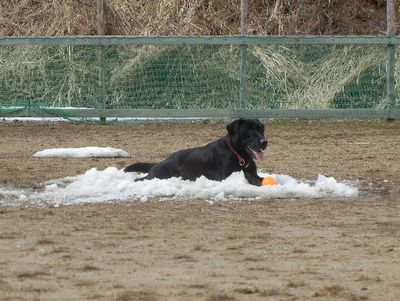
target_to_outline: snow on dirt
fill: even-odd
[[[109,147],[101,147],[87,146],[89,147],[73,148],[57,148],[47,149],[34,153],[33,157],[39,158],[50,157],[69,157],[77,158],[100,157],[129,157],[129,153],[120,149],[117,149]]]
[[[287,175],[272,174],[278,180],[278,185],[258,187],[248,184],[242,172],[238,172],[233,174],[225,180],[220,182],[201,177],[194,181],[186,181],[179,178],[163,179],[157,179],[138,181],[134,180],[144,175],[136,173],[127,173],[114,167],[110,167],[103,170],[91,169],[80,175],[47,181],[41,189],[13,189],[9,187],[0,187],[0,204],[27,204],[38,205],[42,204],[65,205],[88,203],[108,203],[122,201],[147,201],[164,199],[187,200],[203,199],[209,202],[246,199],[254,200],[278,198],[293,199],[318,199],[356,198],[358,194],[358,189],[354,184],[338,182],[335,178],[318,175],[316,181],[301,181]],[[269,174],[258,172],[263,177]]]

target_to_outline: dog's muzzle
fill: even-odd
[[[263,150],[265,150],[268,144],[267,140],[264,138],[263,137],[260,141],[260,148]]]
[[[253,159],[258,160],[263,160],[265,157],[263,150],[265,150],[267,146],[268,143],[266,139],[265,138],[261,138],[259,142],[259,146],[258,147],[254,147],[247,145],[247,148]]]

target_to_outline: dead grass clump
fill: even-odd
[[[182,1],[183,0],[161,1],[157,0],[143,1],[117,0],[111,0],[107,5],[111,18],[111,23],[115,25],[111,29],[112,33],[117,34],[164,35],[205,35],[237,34],[239,29],[239,8],[240,2],[234,0],[220,1],[192,0]]]
[[[95,34],[95,2],[87,0],[58,0],[46,1],[24,0],[0,0],[0,35],[56,35],[70,35]]]
[[[275,35],[290,34],[300,34],[335,35],[339,34],[344,35],[354,35],[369,34],[373,35],[385,33],[386,20],[384,2],[380,3],[372,0],[328,1],[299,0],[295,1],[289,0],[276,0],[272,1],[250,1],[249,18],[249,33],[254,34],[271,34]]]

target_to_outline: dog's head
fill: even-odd
[[[266,149],[268,143],[265,137],[264,130],[264,125],[257,119],[245,119],[241,118],[227,125],[227,130],[230,137],[231,142],[233,146],[237,151],[246,152],[253,158],[256,160],[260,160],[264,159],[264,155],[262,151]]]

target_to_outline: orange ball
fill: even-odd
[[[270,176],[268,177],[263,178],[262,182],[262,186],[272,185],[276,185],[278,184],[277,180],[273,177]]]

